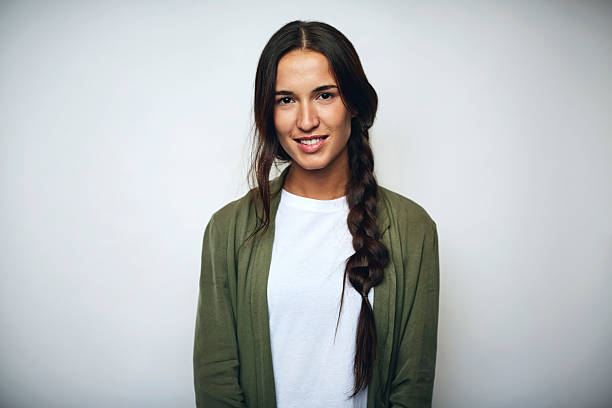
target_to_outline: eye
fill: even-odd
[[[320,94],[319,97],[324,100],[328,100],[332,98],[334,95],[333,93],[325,92],[324,92]]]
[[[287,104],[291,102],[292,100],[292,98],[287,96],[285,97],[279,98],[277,101],[278,104]]]

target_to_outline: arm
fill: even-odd
[[[398,347],[397,364],[391,386],[389,401],[392,407],[431,407],[434,381],[437,345],[437,333],[439,286],[439,273],[438,240],[436,226],[432,221],[431,226],[427,226],[424,236],[419,270],[413,304]]]
[[[196,405],[200,407],[245,407],[243,394],[238,380],[239,366],[234,314],[227,281],[228,268],[227,245],[227,237],[218,230],[213,217],[206,228],[203,241],[200,282],[195,331],[193,362]]]

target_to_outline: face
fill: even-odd
[[[348,156],[347,143],[350,136],[352,115],[345,106],[340,96],[337,84],[331,72],[327,58],[319,52],[307,50],[293,50],[282,57],[278,63],[275,94],[274,122],[277,136],[281,145],[291,158],[293,163],[303,170],[310,171],[335,168],[339,171],[345,171],[348,164]]]

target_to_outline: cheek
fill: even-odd
[[[289,135],[291,134],[292,128],[290,119],[286,112],[274,112],[274,123],[276,135],[277,139],[279,143],[286,152],[290,151],[292,141],[289,140]]]
[[[276,132],[278,136],[283,136],[290,132],[292,128],[290,115],[286,112],[280,111],[276,111],[274,115],[274,123]]]
[[[351,133],[351,118],[349,114],[346,119],[346,133],[347,139],[350,137]]]
[[[350,114],[343,105],[342,105],[330,111],[327,119],[327,123],[332,127],[336,128],[339,132],[346,132],[350,135],[351,125],[351,116]]]
[[[329,125],[341,129],[348,127],[349,131],[351,126],[351,115],[342,104],[338,104],[338,105],[328,112],[326,120]]]

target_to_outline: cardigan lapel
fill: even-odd
[[[388,205],[384,191],[379,188],[377,208],[377,220],[381,233],[381,240],[388,250],[389,256],[389,262],[385,269],[382,282],[374,288],[374,300],[373,307],[377,337],[377,347],[372,380],[368,389],[377,391],[368,393],[368,407],[381,407],[386,405],[389,379],[389,370],[393,345],[393,338],[396,302],[396,274],[394,254],[397,243],[396,231],[391,227],[391,220],[392,214]]]
[[[276,397],[273,370],[269,324],[269,315],[267,297],[267,287],[275,230],[275,219],[280,201],[282,186],[289,170],[289,165],[278,177],[270,181],[270,224],[267,230],[256,237],[255,250],[255,257],[252,269],[249,272],[249,276],[252,281],[252,290],[250,294],[253,331],[255,335],[254,342],[257,359],[257,369],[258,377],[256,381],[258,392],[257,407],[276,407]]]

